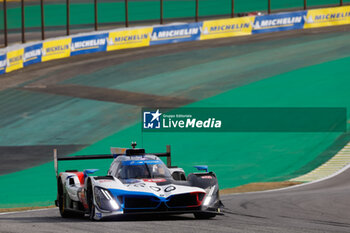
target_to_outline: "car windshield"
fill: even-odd
[[[132,160],[128,161],[123,161],[117,173],[117,177],[120,179],[126,179],[159,178],[167,178],[171,177],[171,175],[169,171],[166,167],[161,161],[155,160],[151,160],[139,161]]]

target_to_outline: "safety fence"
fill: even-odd
[[[0,50],[0,74],[7,73],[27,66],[36,63],[48,61],[83,54],[123,49],[149,46],[163,44],[220,38],[240,36],[247,35],[280,31],[350,24],[350,6],[309,10],[266,15],[242,17],[238,18],[215,20],[209,20],[201,22],[161,25],[146,27],[126,28],[115,30],[97,32],[72,36],[68,36],[37,42],[15,45]]]
[[[105,30],[109,28],[122,27],[159,23],[162,24],[182,20],[198,22],[202,20],[214,17],[218,18],[244,16],[251,14],[256,14],[259,12],[269,14],[273,12],[304,10],[322,6],[331,7],[339,5],[341,6],[350,3],[350,0],[246,0],[73,0],[40,0],[36,1],[32,0],[2,0],[2,10],[0,10],[0,30],[4,34],[0,39],[0,44],[6,46],[12,43],[29,41],[67,35],[78,32],[102,29]],[[32,32],[36,32],[35,36]]]

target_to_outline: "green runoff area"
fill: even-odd
[[[132,115],[140,116],[140,108],[134,106],[58,96],[12,89],[0,92],[0,105],[9,106],[7,118],[1,119],[1,135],[0,146],[17,145],[48,145],[64,143],[89,144],[86,148],[71,155],[101,154],[110,153],[110,147],[129,147],[132,141],[137,141],[139,147],[143,147],[149,152],[164,152],[166,145],[170,144],[172,149],[172,164],[184,168],[187,173],[195,171],[193,165],[206,165],[217,174],[221,190],[253,182],[283,181],[314,169],[320,163],[319,156],[331,146],[342,133],[242,133],[234,132],[214,133],[141,133],[140,118],[125,124],[124,120]],[[350,105],[349,78],[350,49],[348,45],[350,34],[346,32],[329,35],[316,35],[305,37],[256,42],[251,44],[234,45],[183,52],[138,60],[107,67],[92,73],[79,75],[63,81],[63,83],[79,84],[148,93],[155,93],[166,96],[183,96],[198,100],[185,107],[345,107],[349,109]],[[0,176],[1,189],[0,196],[0,208],[52,205],[56,197],[56,184],[53,161],[32,168]],[[96,175],[106,175],[111,160],[95,160],[93,161],[63,161],[59,163],[59,170],[72,169],[101,169]],[[11,121],[11,112],[22,100],[26,100],[21,107],[26,114]],[[16,91],[16,98],[12,98],[10,104],[6,96],[14,95]],[[232,83],[232,80],[241,80],[241,83]],[[49,101],[50,106],[40,106]],[[35,110],[30,110],[30,106],[37,106]],[[120,78],[116,82],[116,71]],[[253,80],[258,76],[261,80]],[[34,105],[35,101],[43,101]]]
[[[157,20],[160,18],[160,0],[128,0],[128,13],[129,21],[134,21]],[[98,1],[98,23],[123,23],[125,20],[125,1],[116,0],[118,1]],[[196,0],[164,0],[163,11],[163,15],[164,19],[170,19],[195,17]],[[70,8],[70,25],[94,24],[94,5],[93,1],[81,1],[77,2],[71,1]],[[66,26],[66,6],[65,1],[45,1],[44,12],[45,27],[60,26]],[[231,0],[199,0],[199,16],[231,15]],[[235,0],[235,13],[261,11],[267,11],[267,0]],[[25,6],[25,28],[41,27],[41,14],[39,2],[35,4],[31,2]],[[21,13],[20,2],[10,2],[7,13],[8,21],[8,29],[17,29],[21,28]],[[271,10],[295,8],[303,9],[303,1],[299,0],[282,0],[284,1],[271,0]],[[341,2],[338,0],[308,0],[307,3],[309,7],[328,5],[336,5]],[[0,29],[3,29],[3,9],[0,10]],[[350,2],[350,0],[343,0],[344,3]]]

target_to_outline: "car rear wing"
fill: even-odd
[[[145,153],[145,149],[139,149],[135,148],[136,144],[132,144],[133,149],[123,148],[111,148],[112,154],[89,155],[82,155],[67,157],[58,157],[58,154],[57,149],[53,149],[54,161],[54,165],[56,177],[58,177],[58,161],[79,160],[83,160],[104,159],[113,159],[120,155],[132,156],[143,155],[155,155],[159,157],[166,157],[167,159],[167,167],[171,168],[171,149],[170,145],[166,145],[166,152],[164,153]],[[121,151],[123,153],[121,153],[117,151]]]

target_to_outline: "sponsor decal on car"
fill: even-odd
[[[124,179],[124,183],[129,184],[139,183],[141,181],[137,179],[126,179],[125,181]]]
[[[97,181],[100,183],[112,182],[115,180],[102,179]]]
[[[156,183],[160,182],[164,182],[167,180],[163,178],[155,178],[153,179],[143,179],[144,182],[155,182]]]
[[[172,186],[169,186],[163,190],[166,192],[170,192],[175,190],[177,188],[175,186],[171,185]]]
[[[96,220],[97,219],[101,219],[102,217],[102,213],[97,212],[98,213],[95,213]]]

